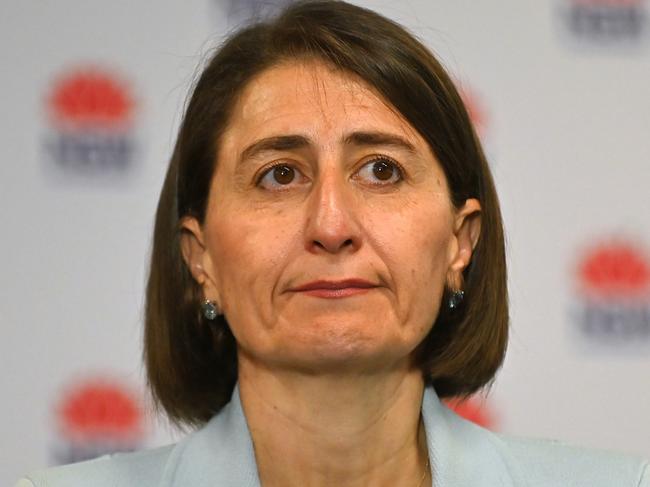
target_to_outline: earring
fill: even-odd
[[[201,305],[201,309],[203,314],[206,319],[211,321],[215,319],[219,315],[219,311],[217,306],[215,302],[210,300],[205,299]]]
[[[456,309],[460,305],[464,298],[464,291],[460,290],[457,290],[452,292],[449,298],[448,303],[448,307],[451,311],[452,310]]]

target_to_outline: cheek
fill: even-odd
[[[378,215],[374,213],[368,217],[368,230],[382,259],[386,263],[402,306],[407,307],[431,306],[431,297],[442,293],[449,264],[449,255],[452,232],[449,208],[439,200],[435,199],[403,206],[402,211]]]
[[[419,274],[432,266],[438,267],[442,262],[446,263],[448,259],[452,229],[450,213],[446,205],[436,198],[431,201],[421,201],[404,204],[399,211],[371,211],[366,219],[368,223],[366,227],[376,241],[378,246],[385,251],[388,257],[408,265],[415,274]]]
[[[220,288],[233,299],[241,299],[245,296],[260,300],[267,298],[258,293],[249,293],[253,289],[272,289],[275,280],[284,266],[284,261],[289,254],[295,238],[296,229],[290,226],[288,216],[280,213],[255,210],[241,210],[231,211],[224,203],[219,214],[210,220],[208,231],[208,245],[214,269]]]

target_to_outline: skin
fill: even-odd
[[[240,395],[253,440],[262,485],[416,486],[422,477],[427,459],[426,440],[420,418],[423,383],[420,371],[411,365],[412,353],[434,324],[445,285],[458,290],[480,230],[480,204],[471,198],[459,209],[451,204],[445,175],[423,138],[365,82],[316,61],[280,64],[259,74],[243,90],[220,142],[205,221],[183,219],[182,251],[187,264],[207,298],[217,302],[227,318],[238,344]],[[342,283],[339,290],[298,291],[301,286],[316,281],[338,282],[354,277],[374,287],[360,290],[356,284]],[[260,141],[283,136],[282,144],[268,144],[260,150]],[[284,175],[270,168],[274,165],[284,165]],[[388,176],[377,177],[378,163]]]

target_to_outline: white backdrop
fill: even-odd
[[[2,224],[0,294],[2,418],[0,484],[7,485],[29,470],[116,448],[146,448],[169,441],[176,436],[146,413],[141,360],[141,322],[146,264],[155,205],[189,84],[201,59],[255,2],[204,0],[181,1],[13,0],[0,7],[1,50],[3,62],[0,161],[0,220]],[[439,55],[472,102],[501,196],[507,234],[512,312],[512,336],[505,366],[482,406],[491,428],[512,434],[558,438],[569,442],[650,456],[650,136],[650,9],[644,0],[502,0],[496,3],[460,0],[357,1],[407,25]]]

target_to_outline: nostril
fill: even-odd
[[[354,247],[354,239],[350,238],[340,242],[324,240],[318,240],[314,239],[311,244],[316,248],[324,250],[328,252],[337,252],[345,248],[350,247]]]

